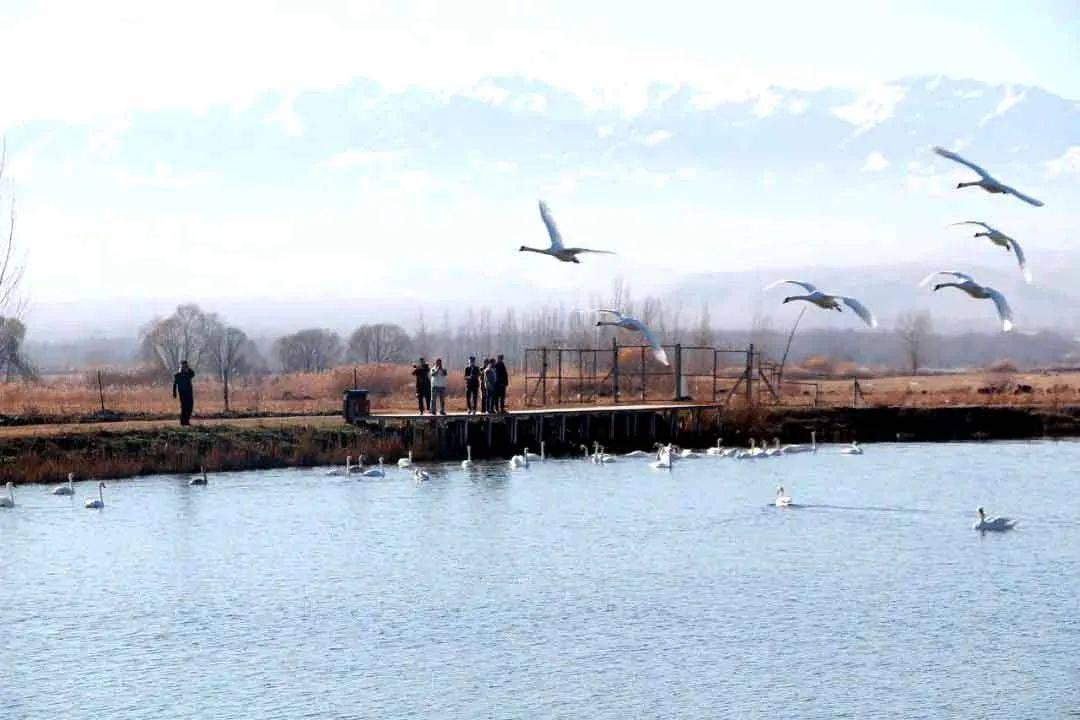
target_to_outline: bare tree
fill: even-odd
[[[167,375],[175,372],[182,360],[187,360],[193,369],[198,369],[209,334],[211,323],[208,316],[195,304],[185,304],[177,307],[176,311],[170,316],[153,320],[141,330],[141,352],[144,359],[157,364]]]
[[[15,231],[16,223],[15,205],[13,199],[9,206],[6,232],[0,230],[0,315],[7,314],[18,318],[22,309],[17,293],[23,275],[24,265],[18,255]],[[6,141],[0,137],[0,192],[4,187],[3,181],[6,162]]]
[[[324,329],[312,328],[279,338],[275,343],[274,350],[285,372],[320,372],[330,369],[340,360],[342,353],[340,337],[334,332]]]
[[[711,322],[710,309],[708,303],[703,302],[698,326],[694,333],[692,340],[695,345],[706,347],[711,347],[714,343],[714,334]]]
[[[905,359],[912,375],[917,375],[926,360],[927,348],[932,330],[932,321],[929,312],[924,311],[901,314],[897,320],[896,330],[904,348]]]
[[[21,352],[21,346],[25,337],[26,329],[25,325],[18,319],[0,317],[0,375],[4,380],[9,382],[16,377],[20,377],[24,379],[32,379],[36,376],[36,372],[30,363]]]
[[[350,338],[346,357],[349,362],[362,363],[389,363],[406,362],[411,351],[412,340],[403,328],[395,324],[379,323],[362,325],[353,332]]]
[[[227,413],[230,409],[229,400],[230,380],[236,376],[251,372],[258,363],[258,352],[254,345],[240,329],[227,325],[215,316],[209,316],[207,324],[208,329],[204,353],[205,357],[212,370],[221,381],[223,386],[224,409]]]

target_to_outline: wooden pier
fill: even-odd
[[[622,452],[634,449],[650,449],[655,442],[671,442],[699,446],[714,443],[718,429],[720,404],[667,403],[516,410],[496,415],[456,413],[439,416],[412,414],[375,414],[354,418],[353,424],[367,429],[374,434],[398,436],[406,447],[421,457],[449,460],[465,457],[465,447],[469,445],[475,458],[506,457],[527,448],[538,453],[543,442],[546,453],[553,456],[566,456],[582,453],[581,447],[599,443],[609,450]]]

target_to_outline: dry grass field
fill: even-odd
[[[1046,407],[1080,404],[1080,371],[1018,372],[1000,369],[967,373],[908,376],[861,374],[859,406],[915,406],[1000,405]],[[323,373],[281,375],[235,382],[231,388],[231,414],[245,416],[335,414],[341,411],[342,391],[354,386],[354,368],[348,367]],[[0,383],[0,415],[55,422],[90,418],[101,410],[96,372],[85,376],[66,376],[33,383]],[[143,375],[107,372],[102,375],[106,410],[128,418],[170,417],[178,410],[168,382],[149,380]],[[355,385],[369,389],[375,412],[414,412],[416,407],[410,368],[405,365],[369,365],[355,368]],[[784,379],[782,405],[833,407],[851,406],[855,397],[851,374],[840,378],[818,377],[805,368],[791,368]],[[196,382],[196,417],[222,417],[224,409],[220,383],[202,376]],[[459,371],[450,376],[448,410],[465,410],[464,390]],[[671,377],[654,377],[649,380],[648,399],[655,402],[671,397]],[[712,379],[694,377],[688,385],[693,399],[706,402],[712,398]],[[620,401],[635,402],[640,400],[640,380],[627,377],[621,386]],[[508,401],[512,408],[524,407],[524,378],[512,377]],[[576,400],[576,391],[567,383],[564,399]],[[606,389],[595,401],[610,404],[610,394]],[[732,383],[729,379],[721,384],[721,397]],[[554,400],[554,389],[549,385],[549,402]],[[742,392],[738,392],[734,402],[741,402]]]

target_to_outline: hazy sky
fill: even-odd
[[[897,192],[940,192],[942,184],[905,151],[858,145],[904,96],[892,83],[911,77],[944,75],[988,84],[981,124],[1003,115],[1024,97],[1009,86],[1030,84],[1073,102],[1080,97],[1080,9],[1076,2],[668,2],[648,5],[622,2],[182,2],[4,2],[0,11],[0,131],[8,137],[9,181],[2,199],[18,198],[20,242],[30,250],[26,290],[36,304],[106,298],[389,297],[428,302],[456,284],[528,285],[580,293],[622,272],[646,286],[666,274],[759,265],[783,256],[787,264],[884,261],[910,252],[910,240],[886,203]],[[841,187],[851,176],[833,177],[828,158],[778,158],[754,149],[772,147],[777,115],[800,116],[811,102],[833,102],[824,114],[847,129],[826,148],[847,148],[868,178],[866,196],[835,202],[813,197],[814,187]],[[738,162],[695,158],[703,127],[687,108],[714,108],[725,103],[745,103],[746,118],[732,117],[731,128],[763,123]],[[518,245],[545,243],[534,202],[548,197],[568,239],[621,253],[571,268],[515,251]],[[1053,178],[1080,174],[1079,138],[1049,149],[1028,181],[1054,196]],[[1040,216],[1046,231],[1074,227],[1061,209]],[[678,114],[670,110],[672,95],[686,86],[694,91]],[[850,98],[808,94],[830,88],[851,88]],[[952,210],[926,211],[938,226]],[[940,142],[968,142],[959,131]],[[836,247],[808,247],[807,238]],[[765,237],[777,244],[759,253]]]

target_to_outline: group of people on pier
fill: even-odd
[[[506,394],[509,383],[509,373],[502,354],[494,358],[486,358],[478,365],[475,356],[470,356],[464,370],[466,409],[468,414],[484,413],[491,414],[506,412]],[[426,413],[446,415],[446,399],[448,384],[448,373],[441,358],[436,358],[434,365],[429,365],[422,356],[413,366],[412,371],[415,381],[418,410],[421,415]]]

